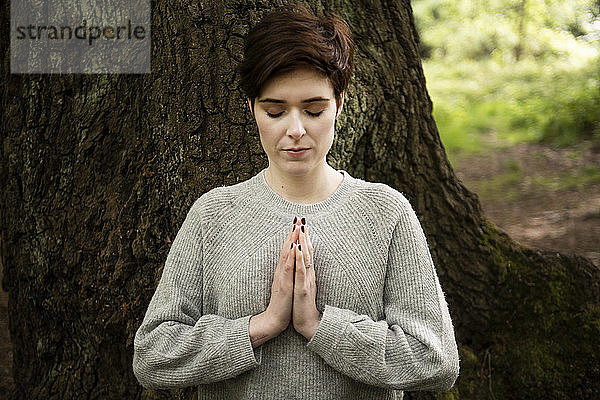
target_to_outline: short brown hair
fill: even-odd
[[[280,7],[270,12],[256,25],[252,28],[246,37],[244,51],[244,58],[240,71],[242,88],[253,104],[267,81],[277,74],[287,72],[303,66],[311,67],[327,76],[332,84],[336,98],[339,104],[341,93],[348,87],[353,67],[354,44],[350,28],[346,22],[331,12],[327,12],[321,17],[317,17],[302,5],[294,4]]]

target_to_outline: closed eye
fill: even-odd
[[[308,115],[311,117],[318,117],[324,112],[322,111],[321,111],[314,113],[307,110],[306,111],[307,115]],[[282,111],[283,112],[275,113],[271,113],[267,112],[267,116],[271,118],[277,118],[281,116],[284,112]]]

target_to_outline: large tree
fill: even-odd
[[[152,73],[147,75],[10,75],[8,34],[0,39],[2,62],[1,155],[0,159],[2,260],[5,270],[3,286],[9,293],[10,330],[14,348],[15,399],[75,399],[194,398],[194,389],[171,392],[144,391],[136,382],[131,368],[133,337],[157,283],[171,243],[193,201],[208,189],[248,179],[267,165],[255,126],[245,104],[236,73],[247,28],[274,5],[272,1],[164,1],[152,4]],[[409,1],[306,1],[313,10],[332,9],[349,21],[357,42],[356,70],[328,160],[356,177],[383,182],[405,193],[415,207],[424,227],[450,307],[460,345],[461,375],[451,395],[465,399],[595,398],[599,396],[600,272],[587,258],[526,248],[514,242],[486,219],[476,196],[465,188],[453,173],[438,135],[419,57],[419,42]],[[0,17],[6,33],[10,16],[7,2]],[[410,393],[409,398],[440,396]]]

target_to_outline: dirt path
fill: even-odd
[[[478,155],[459,158],[454,164],[456,173],[466,186],[478,194],[485,212],[489,219],[520,243],[533,247],[583,254],[600,266],[600,143],[584,143],[576,148],[560,149],[534,144],[521,144],[508,148],[500,148]]]

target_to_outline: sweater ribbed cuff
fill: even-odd
[[[342,338],[348,324],[354,314],[350,311],[327,305],[325,305],[325,309],[321,320],[311,340],[307,343],[307,347],[321,356],[326,360],[330,359],[336,348],[338,341]]]
[[[232,355],[231,360],[232,370],[242,372],[253,368],[261,364],[261,348],[254,349],[252,346],[248,329],[251,315],[243,317],[239,318],[232,321],[229,328],[230,330],[229,335],[227,335],[229,354]]]

